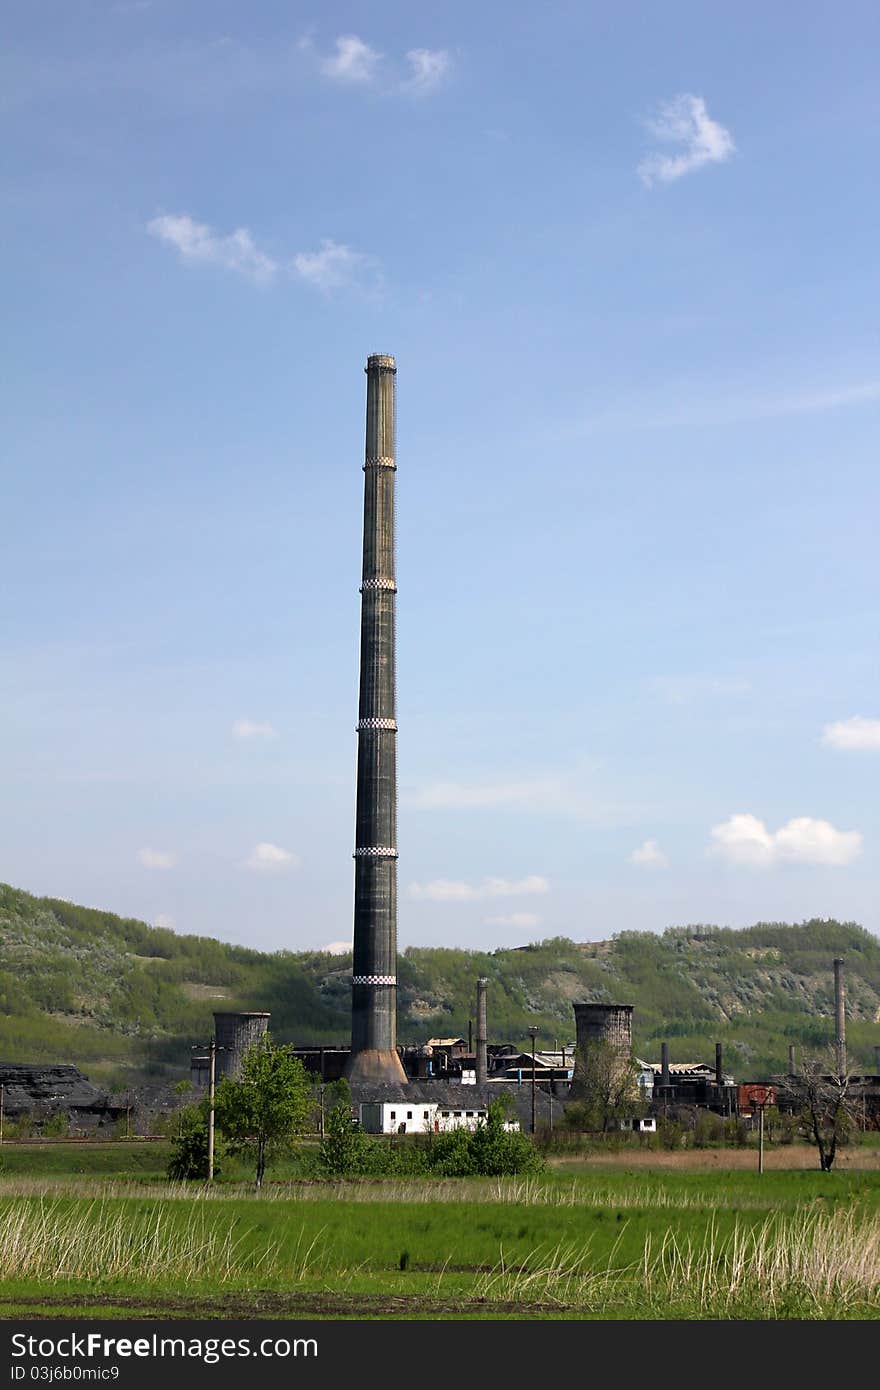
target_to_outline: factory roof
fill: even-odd
[[[351,1083],[352,1100],[358,1103],[431,1103],[466,1109],[485,1109],[494,1095],[484,1087],[438,1080],[418,1080],[407,1084],[383,1083]]]

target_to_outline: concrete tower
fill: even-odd
[[[227,1076],[234,1080],[240,1079],[244,1057],[251,1047],[260,1041],[266,1034],[271,1013],[262,1011],[234,1012],[214,1012],[215,1036],[217,1049],[216,1064],[216,1075],[218,1079]]]
[[[838,1077],[847,1076],[846,1030],[845,1021],[845,989],[843,977],[844,960],[836,957],[833,962],[835,993],[835,1047]]]
[[[346,1073],[352,1082],[405,1084],[406,1078],[396,1047],[397,817],[395,675],[395,575],[394,514],[395,444],[395,359],[387,355],[370,355],[366,365],[367,380],[363,548],[357,777],[352,1022],[352,1049]]]
[[[631,1062],[633,1005],[586,1003],[574,1003],[577,1039],[577,1049],[571,1093],[572,1099],[584,1095],[587,1088],[591,1049],[608,1048],[608,1054],[602,1061],[609,1079],[615,1081],[625,1073]]]
[[[476,1081],[479,1086],[486,1082],[488,1069],[487,1046],[487,979],[480,977],[477,982],[477,1015],[476,1038]]]

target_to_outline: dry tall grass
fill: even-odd
[[[478,1280],[473,1293],[478,1299],[601,1313],[611,1308],[637,1308],[642,1318],[661,1313],[689,1317],[757,1316],[837,1317],[852,1311],[861,1315],[880,1314],[880,1220],[866,1221],[862,1212],[842,1216],[818,1214],[785,1219],[771,1216],[757,1228],[736,1224],[731,1234],[721,1237],[712,1222],[702,1239],[679,1238],[671,1227],[657,1241],[647,1236],[641,1261],[626,1265],[615,1265],[617,1245],[600,1267],[592,1263],[590,1248],[559,1245],[551,1249],[537,1248],[513,1266],[502,1255],[497,1265]]]
[[[204,1210],[194,1211],[181,1223],[159,1206],[148,1208],[108,1208],[100,1201],[74,1208],[42,1200],[37,1203],[5,1204],[0,1212],[0,1280],[34,1279],[63,1280],[134,1280],[146,1282],[208,1278],[223,1283],[256,1275],[266,1264],[271,1265],[277,1246],[269,1242],[259,1254],[242,1251],[243,1234],[233,1239],[232,1233],[208,1222]]]

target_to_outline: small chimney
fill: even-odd
[[[717,1087],[721,1088],[723,1085],[723,1068],[722,1063],[723,1057],[722,1044],[716,1041],[715,1050],[715,1079]]]
[[[668,1046],[668,1042],[661,1042],[661,1087],[668,1089],[670,1082]]]
[[[487,1005],[486,1001],[487,981],[484,977],[477,980],[477,1012],[476,1035],[476,1081],[478,1085],[485,1084],[487,1077]]]
[[[835,993],[835,1041],[838,1077],[842,1078],[847,1075],[846,1040],[845,1031],[845,995],[842,972],[844,961],[836,957],[833,963],[834,969]]]

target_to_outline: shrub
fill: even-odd
[[[180,1124],[179,1131],[172,1141],[172,1154],[166,1170],[168,1178],[175,1180],[206,1180],[208,1176],[208,1103],[205,1099],[199,1104],[187,1107],[179,1115]],[[215,1162],[215,1176],[218,1170]]]

